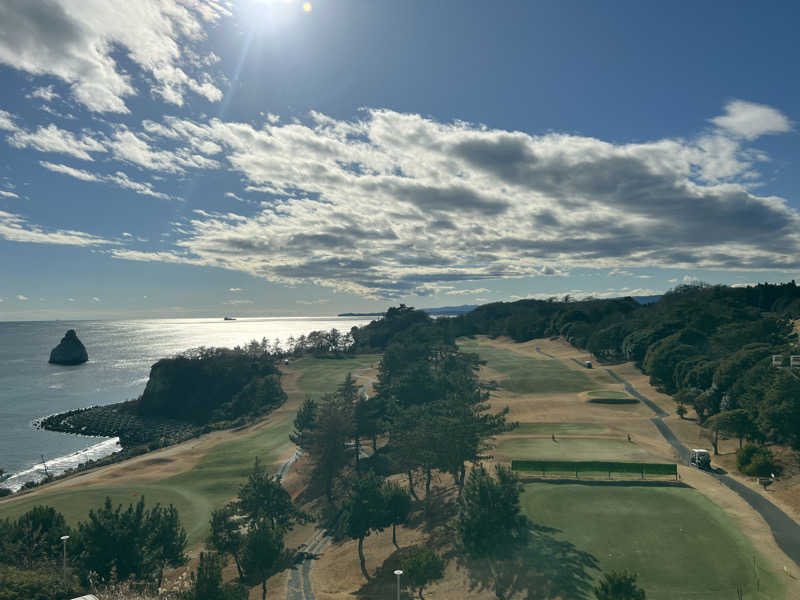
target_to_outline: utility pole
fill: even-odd
[[[397,577],[397,600],[400,600],[400,577],[403,573],[403,571],[399,569],[398,569],[394,571],[394,573]]]

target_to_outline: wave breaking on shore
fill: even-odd
[[[9,476],[0,483],[0,487],[8,488],[15,492],[22,488],[25,483],[32,481],[38,482],[45,479],[46,475],[58,476],[87,462],[100,459],[116,453],[122,450],[118,436],[94,444],[82,450],[39,463],[29,468]]]

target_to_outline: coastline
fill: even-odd
[[[81,450],[36,464],[26,469],[6,475],[0,482],[0,488],[10,489],[13,493],[17,493],[29,482],[40,483],[46,479],[48,472],[53,480],[78,472],[106,464],[106,459],[123,452],[124,448],[120,445],[118,437],[112,437],[91,445]]]

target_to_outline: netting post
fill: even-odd
[[[642,465],[641,471],[642,469],[641,475],[641,477],[644,481],[645,477],[645,472],[644,465]]]

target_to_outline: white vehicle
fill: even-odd
[[[689,464],[703,470],[709,470],[711,465],[710,454],[708,450],[702,449],[691,449],[689,459]]]
[[[585,362],[585,367],[589,369],[592,369],[592,362],[588,360],[586,361]]]

